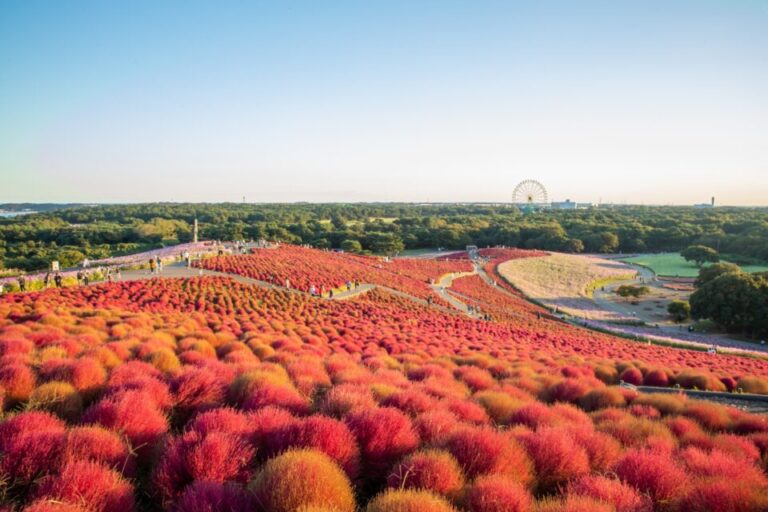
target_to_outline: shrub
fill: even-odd
[[[376,408],[350,414],[345,421],[358,440],[363,460],[374,476],[388,469],[394,461],[411,452],[419,445],[419,439],[408,417],[398,410],[391,408]]]
[[[465,427],[456,431],[449,439],[446,446],[459,463],[467,477],[472,478],[485,474],[503,474],[520,483],[525,485],[532,481],[532,464],[525,451],[513,440],[496,431],[489,428],[473,428]]]
[[[359,475],[360,454],[356,439],[345,423],[328,417],[318,416],[312,416],[305,419],[298,419],[276,432],[276,441],[268,449],[273,453],[278,453],[288,448],[312,448],[324,453],[337,463],[353,481]]]
[[[253,448],[242,438],[236,435],[217,432],[202,436],[193,430],[167,442],[154,469],[152,480],[162,499],[167,503],[181,493],[188,483],[198,480],[222,483],[228,481],[247,482],[250,476],[249,469],[255,454]]]
[[[621,372],[619,376],[620,381],[635,385],[641,385],[643,382],[643,376],[642,372],[638,368],[630,367]]]
[[[84,504],[91,512],[130,512],[134,510],[134,499],[132,486],[118,473],[96,462],[90,461],[72,461],[64,466],[58,475],[43,479],[36,493],[37,498],[52,499],[73,504]]]
[[[194,431],[203,436],[213,432],[220,432],[232,434],[247,434],[251,432],[252,428],[249,417],[242,412],[231,408],[221,407],[203,412],[197,415],[190,421],[186,427],[187,431]]]
[[[473,398],[481,404],[486,410],[488,414],[495,423],[505,425],[514,411],[524,404],[521,400],[513,398],[508,394],[503,392],[487,390],[476,393]]]
[[[397,490],[391,489],[380,494],[370,501],[368,505],[365,509],[365,512],[456,512],[456,509],[442,498],[435,495],[427,491],[419,490]]]
[[[768,493],[763,489],[752,487],[747,483],[732,479],[717,478],[719,479],[707,479],[696,482],[691,489],[681,501],[680,509],[692,512],[760,512],[768,509]]]
[[[618,477],[626,483],[649,495],[656,502],[663,502],[668,503],[676,501],[684,495],[689,483],[687,475],[675,462],[669,454],[658,452],[635,450],[629,450],[618,462],[615,467],[615,471]]]
[[[175,399],[176,410],[183,418],[187,418],[194,413],[223,405],[225,397],[225,387],[213,371],[206,369],[187,367],[176,376],[171,383],[171,390]]]
[[[703,401],[690,401],[686,406],[682,414],[686,417],[692,418],[705,428],[711,431],[722,431],[727,429],[731,424],[731,419],[728,413],[728,409],[721,405]]]
[[[450,498],[456,496],[464,485],[464,480],[462,472],[455,458],[446,451],[433,449],[416,452],[406,457],[394,467],[387,480],[388,486],[393,488],[408,489],[421,489],[430,491],[436,494],[446,496]]]
[[[520,484],[502,475],[488,475],[477,478],[467,491],[465,498],[465,505],[469,512],[529,512],[532,508],[532,497],[529,491]]]
[[[367,409],[375,407],[376,403],[367,387],[364,387],[350,384],[333,386],[324,396],[319,408],[322,413],[332,416],[342,418],[350,412],[356,409]]]
[[[588,473],[590,469],[590,462],[587,453],[576,441],[567,430],[548,427],[540,429],[533,433],[521,437],[522,442],[534,464],[537,477],[537,489],[542,492],[549,492],[573,479]]]
[[[615,512],[614,507],[604,501],[586,496],[573,495],[562,498],[548,498],[538,503],[534,509],[535,512]]]
[[[647,386],[668,387],[670,382],[667,373],[660,369],[656,369],[648,372],[645,376],[643,380],[643,385]]]
[[[594,387],[594,382],[592,386],[585,378],[566,378],[551,386],[544,391],[541,395],[542,400],[546,402],[563,402],[576,403]]]
[[[626,401],[620,389],[613,387],[592,389],[579,399],[579,404],[585,411],[592,411],[609,407],[621,407],[625,405]]]
[[[355,512],[355,501],[350,483],[343,471],[327,456],[319,451],[302,449],[303,450],[290,450],[268,461],[249,487],[254,493],[258,502],[267,510],[278,512],[291,512],[303,506],[321,506],[341,512]]]
[[[540,426],[550,426],[556,424],[558,420],[557,416],[550,407],[538,402],[534,402],[522,407],[513,413],[510,418],[509,424],[522,424],[532,429],[536,429]]]
[[[5,391],[5,402],[9,407],[28,400],[36,385],[36,376],[33,370],[29,366],[19,363],[11,363],[9,364],[0,365],[0,385]]]
[[[136,470],[135,457],[130,451],[123,439],[117,434],[100,427],[90,426],[78,426],[68,431],[63,456],[65,462],[81,460],[98,462],[110,468],[118,471],[127,477],[134,477]]]
[[[653,505],[650,499],[633,488],[617,480],[598,475],[586,475],[570,483],[567,489],[568,495],[576,495],[590,497],[611,504],[617,512],[652,512]]]
[[[125,435],[139,455],[139,459],[143,459],[151,453],[155,445],[168,429],[168,423],[166,418],[155,406],[151,398],[142,392],[134,391],[128,391],[117,395],[105,398],[90,407],[83,416],[83,423],[98,424],[108,429]]]
[[[426,444],[439,445],[443,445],[454,431],[459,427],[459,423],[456,417],[448,411],[438,409],[418,415],[414,421],[414,426],[422,442]]]
[[[665,415],[679,414],[684,409],[686,402],[686,396],[681,394],[665,394],[659,393],[657,394],[642,394],[635,399],[632,403],[634,405],[648,405],[655,408],[660,412]]]
[[[256,510],[256,504],[251,494],[241,487],[232,484],[203,481],[195,481],[187,487],[174,505],[174,510],[181,512],[215,512]]]
[[[79,418],[82,411],[83,404],[80,395],[73,385],[66,382],[54,381],[50,381],[39,386],[32,392],[29,398],[29,406],[34,409],[47,410],[67,420],[74,421]]]
[[[271,406],[284,408],[294,414],[301,415],[309,413],[309,401],[298,393],[292,386],[282,385],[265,384],[265,385],[254,390],[245,400],[243,404],[243,410],[257,410],[264,407]]]
[[[756,376],[746,376],[739,379],[736,384],[736,388],[741,390],[746,393],[768,394],[768,379]]]
[[[621,445],[616,439],[607,434],[593,430],[592,426],[584,426],[580,427],[572,427],[568,428],[569,432],[576,441],[577,445],[581,446],[587,453],[589,459],[590,467],[595,471],[604,471],[613,465],[618,459],[621,452]]]

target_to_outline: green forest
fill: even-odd
[[[47,267],[54,259],[69,267],[87,257],[92,259],[140,251],[191,240],[193,219],[199,219],[201,239],[231,240],[260,238],[293,243],[304,243],[323,248],[353,248],[378,253],[424,248],[460,249],[471,243],[480,247],[498,245],[579,253],[631,253],[679,251],[692,244],[707,245],[737,263],[768,262],[768,208],[716,208],[616,206],[573,211],[547,210],[525,213],[511,206],[456,204],[307,204],[212,204],[152,203],[121,205],[64,205],[60,207],[23,205],[40,213],[0,219],[0,265],[6,269],[36,270]],[[14,210],[12,205],[0,205],[3,209]]]

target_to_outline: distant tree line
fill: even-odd
[[[708,246],[736,262],[768,261],[768,209],[728,208],[701,210],[685,207],[607,207],[573,211],[540,211],[527,214],[509,206],[455,204],[425,205],[392,203],[352,204],[197,204],[152,203],[127,205],[71,206],[18,217],[0,219],[0,264],[7,268],[33,270],[47,267],[53,259],[66,266],[85,257],[97,258],[192,240],[192,220],[199,219],[202,238],[227,240],[259,238],[360,252],[388,253],[421,248],[463,249],[466,245],[491,246],[497,245],[578,253],[626,253],[678,251],[692,245]]]

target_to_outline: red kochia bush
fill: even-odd
[[[394,488],[408,488],[428,490],[436,494],[452,497],[456,495],[464,485],[464,480],[462,472],[456,460],[450,453],[440,450],[425,450],[409,455],[394,467],[387,480],[388,486]]]
[[[168,429],[168,423],[166,418],[155,406],[151,398],[141,391],[128,391],[115,396],[105,398],[90,407],[83,416],[83,422],[98,424],[108,429],[125,435],[138,453],[140,458],[147,456],[152,450],[155,444]]]
[[[652,512],[653,505],[650,499],[633,488],[617,480],[597,475],[587,475],[569,484],[567,491],[569,495],[576,495],[585,496],[600,500],[615,506],[616,512]]]
[[[81,460],[88,460],[98,462],[120,472],[127,477],[134,477],[136,469],[136,463],[134,455],[130,453],[129,448],[118,434],[100,427],[92,426],[82,426],[73,428],[68,432],[64,452],[64,461]]]
[[[36,493],[37,498],[53,499],[72,504],[85,504],[90,511],[97,512],[130,512],[134,510],[134,499],[132,486],[122,478],[120,474],[98,463],[90,461],[74,461],[65,465],[57,476],[48,477],[42,481]]]
[[[418,415],[414,421],[414,425],[421,439],[424,444],[442,445],[459,426],[460,424],[457,419],[452,413],[442,410],[434,410]]]
[[[273,512],[292,512],[305,507],[314,507],[341,512],[353,512],[356,508],[352,489],[349,480],[340,468],[323,453],[313,450],[290,450],[268,461],[258,475],[249,485],[263,509]]]
[[[487,428],[473,428],[465,427],[455,432],[447,442],[447,449],[453,454],[468,477],[473,478],[485,474],[503,474],[522,484],[527,484],[532,480],[531,467],[531,462],[524,450],[512,439],[497,431]]]
[[[250,418],[243,412],[227,407],[223,407],[210,410],[197,415],[190,422],[186,427],[188,431],[194,431],[203,436],[213,432],[220,432],[234,434],[245,434],[251,432],[253,429]]]
[[[206,481],[197,481],[189,485],[174,505],[173,510],[180,512],[202,512],[245,511],[256,510],[256,504],[252,495],[240,486]]]
[[[79,505],[64,503],[54,499],[50,500],[46,499],[40,499],[31,504],[23,509],[24,512],[89,512],[89,509],[86,508]]]
[[[309,413],[309,402],[294,389],[288,386],[271,384],[267,383],[253,391],[245,400],[243,404],[243,410],[257,410],[264,407],[273,406],[285,408],[294,414],[301,415]]]
[[[680,509],[689,512],[763,512],[768,509],[768,493],[765,488],[756,488],[736,479],[720,479],[707,479],[696,482],[681,502]]]
[[[226,387],[212,370],[189,367],[181,371],[179,375],[174,378],[171,384],[171,390],[174,396],[177,410],[182,411],[182,415],[186,415],[223,405],[226,395]]]
[[[588,473],[590,469],[590,462],[586,451],[577,443],[575,438],[566,430],[548,427],[544,427],[534,432],[521,437],[521,441],[533,461],[537,476],[537,488],[543,492],[551,491],[573,479]]]
[[[641,385],[643,382],[643,375],[639,369],[631,367],[624,370],[619,376],[620,380],[630,384],[637,385]]]
[[[162,499],[166,502],[176,497],[189,482],[200,480],[222,483],[228,481],[246,482],[250,476],[249,470],[255,453],[252,447],[240,436],[218,432],[214,432],[203,436],[194,431],[190,431],[168,442],[155,468],[152,480]]]
[[[274,453],[278,453],[292,447],[303,448],[314,448],[326,454],[340,466],[352,480],[356,479],[359,473],[360,455],[356,439],[347,426],[341,421],[322,416],[313,416],[305,419],[298,419],[288,424],[275,434],[276,441],[268,449]]]
[[[628,484],[649,495],[656,502],[663,502],[667,503],[676,501],[685,494],[689,481],[685,472],[679,467],[668,453],[639,450],[630,450],[618,462],[615,467],[615,471],[619,478]]]
[[[486,475],[478,478],[467,492],[465,499],[465,505],[470,512],[529,512],[532,508],[532,497],[529,491],[518,483],[502,475]]]
[[[0,473],[12,484],[27,485],[40,475],[56,470],[59,466],[65,441],[65,432],[63,422],[51,414],[42,412],[26,412],[11,418],[0,424]]]
[[[363,460],[374,476],[386,470],[396,460],[414,450],[419,445],[419,439],[408,417],[397,409],[381,407],[373,409],[351,413],[345,420],[350,429],[358,440]]]

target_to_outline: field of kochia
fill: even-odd
[[[618,386],[619,381],[660,386],[768,393],[768,361],[640,344],[563,324],[501,281],[495,288],[476,275],[457,279],[449,292],[490,314],[489,322],[446,311],[426,283],[444,274],[473,268],[461,255],[440,260],[380,260],[284,245],[252,255],[222,257],[202,262],[205,267],[280,284],[289,279],[294,290],[266,289],[221,277],[135,281],[4,296],[0,299],[0,510],[42,512],[216,511],[537,512],[768,511],[768,422],[765,417],[675,394],[643,394]],[[311,286],[338,287],[350,279],[385,286],[352,298],[337,302],[303,293]],[[482,253],[491,259],[484,269],[495,278],[498,264],[513,258],[542,257],[543,253],[493,248]]]

